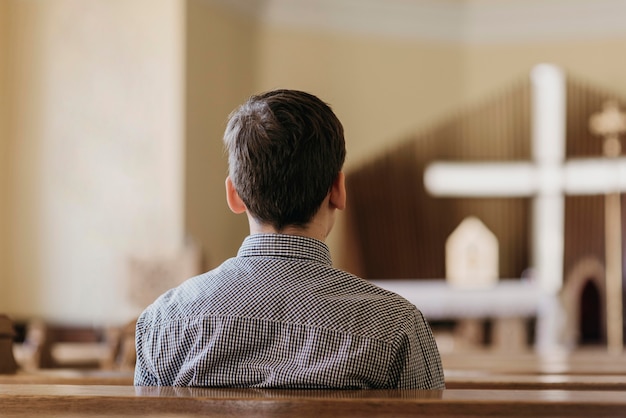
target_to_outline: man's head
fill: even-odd
[[[224,140],[229,157],[229,176],[237,193],[245,205],[249,214],[259,223],[270,225],[279,232],[288,226],[305,227],[319,209],[321,204],[329,193],[341,170],[345,159],[345,144],[342,124],[327,104],[311,94],[293,90],[275,90],[252,97],[231,114],[224,136]]]

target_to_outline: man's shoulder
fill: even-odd
[[[412,322],[422,314],[413,304],[403,297],[395,293],[382,288],[365,279],[342,271],[332,284],[324,288],[324,294],[330,306],[338,312],[345,312],[348,316],[354,315],[368,318],[366,322],[372,326],[381,323],[387,324],[393,328],[404,322]]]
[[[341,270],[338,270],[342,273],[342,281],[349,286],[353,290],[364,294],[373,296],[377,300],[381,300],[385,303],[392,303],[396,306],[401,306],[407,309],[411,310],[415,309],[415,306],[405,298],[396,293],[383,288],[375,284],[370,281]]]

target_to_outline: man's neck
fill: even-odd
[[[305,226],[299,226],[291,225],[279,230],[268,224],[259,222],[246,210],[248,218],[251,234],[264,233],[277,233],[307,237],[316,239],[320,241],[325,241],[334,224],[336,208],[330,204],[330,192],[321,204],[319,209],[311,219]]]
[[[279,230],[270,225],[257,222],[257,221],[249,216],[250,234],[271,233],[300,236],[312,238],[316,239],[320,241],[325,241],[328,232],[326,226],[316,221],[315,219],[304,227],[296,226],[287,226],[283,229]]]

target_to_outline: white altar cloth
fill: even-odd
[[[425,316],[429,320],[438,320],[472,318],[484,318],[531,317],[540,315],[542,305],[547,298],[539,286],[525,280],[513,279],[501,279],[495,286],[479,289],[465,289],[452,286],[444,280],[412,280],[408,279],[392,280],[370,280],[376,285],[400,295],[415,305]]]

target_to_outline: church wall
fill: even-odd
[[[186,21],[186,113],[185,224],[185,229],[202,247],[204,254],[204,267],[208,269],[235,255],[243,239],[248,233],[247,218],[243,215],[235,215],[227,208],[224,183],[227,172],[227,158],[223,150],[222,138],[228,114],[254,92],[255,44],[256,26],[252,20],[243,15],[235,13],[206,0],[189,0],[187,4]]]
[[[7,309],[16,319],[40,316],[48,320],[82,324],[125,322],[142,307],[133,306],[126,297],[126,260],[130,254],[165,253],[182,245],[182,110],[183,4],[176,0],[134,0],[119,2],[104,0],[21,0],[12,2],[10,37],[15,80],[11,122],[13,137],[11,184],[10,259]]]
[[[3,311],[8,301],[7,297],[8,275],[7,259],[6,254],[8,247],[7,227],[9,223],[8,204],[9,148],[10,133],[8,124],[9,120],[9,98],[8,59],[9,37],[8,25],[9,3],[6,1],[0,1],[0,93],[0,136],[0,311]]]
[[[560,66],[568,73],[583,81],[592,82],[595,86],[612,91],[621,96],[626,98],[626,62],[620,52],[626,50],[626,36],[611,38],[594,38],[565,41],[545,41],[540,43],[522,42],[503,44],[485,44],[468,46],[467,63],[467,91],[466,101],[470,102],[505,86],[513,80],[525,76],[536,63],[549,62]]]

